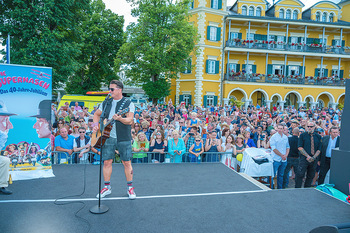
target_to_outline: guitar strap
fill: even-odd
[[[115,111],[116,109],[115,113],[117,113],[122,110],[124,106],[127,101],[127,100],[124,96],[122,100],[123,100],[123,101],[119,108],[117,109],[116,107]]]

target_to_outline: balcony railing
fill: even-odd
[[[269,75],[267,76],[263,74],[246,74],[239,72],[241,73],[231,73],[228,77],[225,73],[224,80],[229,81],[250,82],[265,83],[269,83],[292,84],[311,85],[334,86],[345,86],[345,81],[346,80],[332,77],[325,77],[323,78],[307,76],[305,77],[293,75],[288,76],[278,75]]]
[[[337,54],[341,54],[350,55],[350,47],[332,46],[317,44],[290,43],[278,42],[272,41],[250,40],[233,39],[235,40],[230,40],[226,41],[226,47],[241,48],[255,49],[274,50],[280,51],[303,52],[318,53]]]

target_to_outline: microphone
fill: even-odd
[[[105,100],[109,100],[107,99],[111,98],[111,93],[110,93],[106,96]]]

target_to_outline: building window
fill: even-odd
[[[293,19],[296,20],[298,19],[298,12],[299,11],[295,10],[293,12]]]
[[[210,95],[207,96],[207,101],[206,106],[209,106],[214,105],[214,96]]]
[[[216,64],[216,61],[214,60],[208,60],[208,74],[215,74],[216,72],[215,68]]]
[[[334,69],[332,69],[332,76],[337,77],[338,77],[338,70]]]
[[[212,0],[212,8],[214,9],[218,9],[218,0]]]
[[[327,22],[327,14],[325,11],[322,15],[322,20],[323,22]]]
[[[279,65],[273,65],[273,74],[278,75],[283,75],[283,66]]]
[[[231,63],[229,63],[229,71],[230,73],[234,73],[239,72],[235,69],[237,68],[237,64]]]
[[[183,103],[184,101],[186,106],[187,106],[191,104],[190,102],[191,98],[191,95],[186,94],[184,95],[183,96]]]
[[[282,9],[280,9],[279,14],[279,18],[284,18],[284,10]]]
[[[207,26],[207,40],[212,41],[220,41],[221,37],[221,28],[219,27],[211,26]]]
[[[291,10],[287,10],[286,13],[286,19],[291,19]]]
[[[191,59],[188,59],[186,62],[186,66],[184,72],[182,73],[186,74],[190,74],[191,72],[191,68],[192,64],[191,63]]]
[[[316,21],[320,21],[320,19],[321,17],[319,12],[317,12],[316,15]]]
[[[189,2],[189,9],[193,9],[194,7],[194,0],[190,1],[192,2]]]
[[[210,40],[213,41],[217,41],[217,36],[216,38],[217,32],[217,27],[210,27]]]
[[[242,8],[242,15],[247,15],[247,8],[248,7],[244,6]]]
[[[334,14],[332,13],[330,13],[329,18],[329,22],[334,22]]]
[[[254,40],[254,33],[249,33],[251,34],[247,33],[247,40]]]
[[[299,75],[299,66],[289,66],[289,75]]]
[[[254,16],[254,7],[250,6],[252,7],[249,7],[249,16]]]
[[[258,7],[256,9],[256,16],[261,16],[261,9],[262,8]]]

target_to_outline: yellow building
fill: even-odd
[[[179,79],[172,81],[172,98],[177,104],[182,101],[198,106],[216,104],[228,104],[230,99],[242,100],[246,106],[250,104],[266,105],[270,107],[277,105],[284,106],[288,105],[312,107],[321,107],[326,106],[335,107],[340,103],[344,102],[345,91],[344,80],[349,78],[350,56],[350,0],[342,1],[338,4],[328,1],[321,1],[303,11],[304,4],[298,0],[279,0],[272,5],[264,0],[238,0],[231,6],[227,6],[227,0],[194,0],[190,9],[191,16],[190,20],[197,28],[200,35],[200,39],[197,45],[198,50],[191,58],[192,69],[180,74]]]

